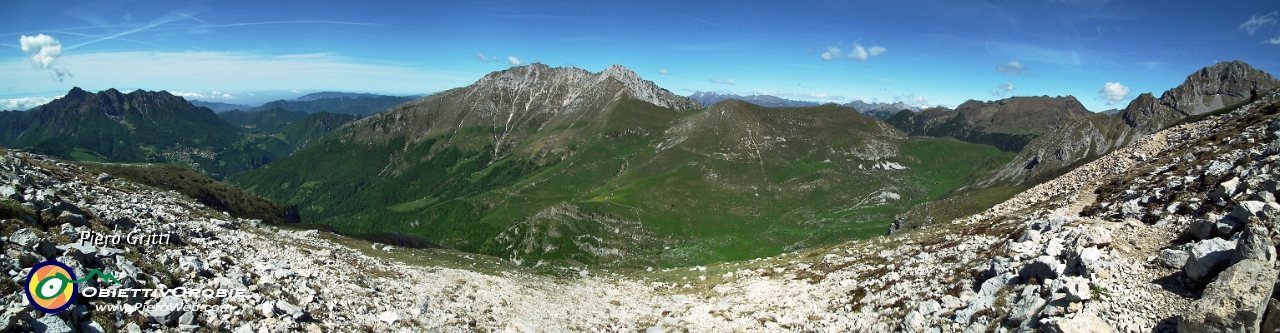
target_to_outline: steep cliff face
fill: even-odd
[[[1197,115],[1235,105],[1249,101],[1255,91],[1261,93],[1280,88],[1280,82],[1268,73],[1253,68],[1245,62],[1237,61],[1219,63],[1202,69],[1188,76],[1184,83],[1163,93],[1158,99],[1146,92],[1132,101],[1118,116],[1124,120],[1126,124],[1142,133],[1150,133],[1169,126],[1190,115]]]
[[[1083,114],[1058,125],[1029,143],[1010,164],[1005,166],[983,185],[1015,184],[1048,179],[1070,167],[1092,159],[1124,146],[1143,136],[1171,126],[1187,117],[1248,102],[1253,90],[1265,92],[1280,88],[1280,82],[1270,75],[1238,60],[1206,67],[1192,74],[1180,85],[1163,93],[1159,99],[1148,93],[1141,94],[1114,117],[1098,114]]]

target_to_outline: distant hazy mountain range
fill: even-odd
[[[74,88],[63,97],[27,111],[0,112],[0,146],[27,149],[67,159],[112,162],[158,162],[184,165],[216,178],[220,178],[260,167],[291,153],[322,134],[359,117],[322,112],[313,114],[286,110],[278,107],[248,112],[234,110],[216,114],[210,108],[200,107],[170,93],[139,90],[126,94],[113,89],[95,93]],[[308,103],[329,101],[321,98]]]
[[[392,96],[362,93],[332,92],[319,92],[309,94],[290,100],[280,100],[269,102],[257,107],[247,105],[191,100],[191,104],[202,107],[206,107],[218,113],[233,110],[238,110],[251,112],[268,110],[279,107],[290,111],[307,113],[328,112],[342,114],[367,115],[382,111],[393,106],[421,97],[423,95],[399,96]]]
[[[688,97],[701,103],[706,107],[724,100],[732,99],[739,100],[765,107],[794,107],[815,106],[824,103],[792,100],[769,95],[752,95],[744,96],[740,95],[698,91]],[[859,100],[855,100],[841,105],[853,108],[865,114],[871,115],[884,120],[902,110],[910,110],[919,111],[921,107],[901,102],[887,103],[869,103]]]
[[[199,107],[205,107],[217,113],[233,110],[248,110],[254,107],[253,106],[240,104],[233,104],[218,102],[209,102],[197,100],[187,100],[193,105]]]

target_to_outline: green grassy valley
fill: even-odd
[[[732,100],[701,110],[677,111],[626,98],[606,108],[599,117],[552,128],[523,128],[528,138],[495,159],[493,145],[474,148],[473,143],[495,135],[493,127],[470,127],[412,142],[402,137],[371,143],[342,136],[316,144],[264,168],[231,178],[232,182],[272,199],[298,205],[304,220],[329,224],[342,232],[360,234],[393,232],[417,235],[432,242],[465,251],[490,254],[528,265],[570,263],[627,266],[677,266],[753,258],[883,234],[894,216],[918,204],[950,196],[1013,158],[1013,154],[949,138],[913,138],[853,109],[835,106],[770,109]]]

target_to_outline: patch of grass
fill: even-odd
[[[189,169],[170,165],[156,164],[127,164],[79,163],[88,171],[95,173],[106,173],[116,177],[164,190],[176,191],[208,207],[231,214],[236,217],[262,220],[268,223],[294,223],[299,221],[297,207],[265,199],[234,186],[216,181]]]

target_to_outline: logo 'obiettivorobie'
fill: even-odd
[[[66,310],[73,303],[80,291],[79,284],[90,280],[95,277],[99,277],[111,282],[120,283],[114,277],[105,273],[93,268],[83,279],[77,279],[73,270],[66,265],[56,260],[50,260],[38,264],[33,267],[27,277],[26,295],[30,304],[44,313],[53,314]]]
[[[45,313],[52,314],[60,312],[68,308],[75,299],[78,292],[78,285],[73,271],[63,263],[54,260],[50,260],[38,264],[33,267],[27,277],[26,295],[32,306]]]

